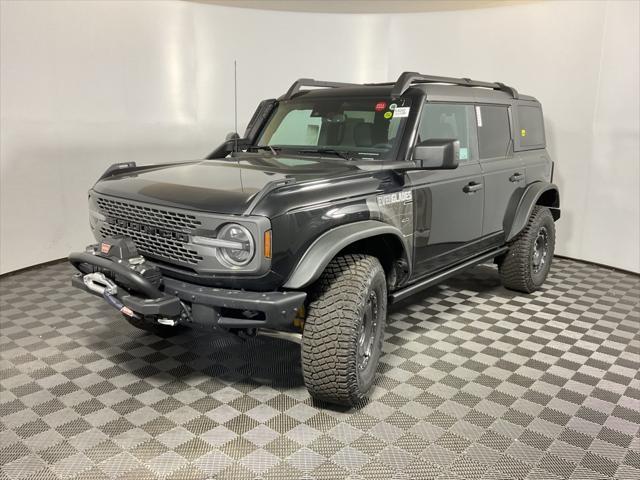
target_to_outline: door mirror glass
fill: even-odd
[[[426,170],[435,169],[457,169],[460,158],[460,141],[453,139],[430,139],[421,142],[415,147],[413,158],[416,164],[417,168]]]

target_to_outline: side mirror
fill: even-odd
[[[417,144],[414,150],[413,160],[417,163],[417,168],[426,170],[437,169],[454,169],[458,167],[459,160],[460,142],[454,139],[429,139]]]
[[[226,141],[230,141],[238,139],[239,141],[240,137],[239,134],[236,132],[230,132],[226,135],[225,140]]]

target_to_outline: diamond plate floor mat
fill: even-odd
[[[101,300],[69,287],[71,268],[63,264],[33,269],[0,279],[1,296],[0,377],[0,479],[205,479],[563,479],[640,479],[640,277],[574,261],[556,259],[548,282],[541,291],[527,296],[504,290],[494,267],[480,266],[391,308],[383,356],[370,400],[359,408],[347,411],[313,404],[302,383],[299,344],[278,338],[259,337],[245,341],[230,335],[190,331],[168,340],[134,329]]]

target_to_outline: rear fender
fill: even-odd
[[[508,209],[504,222],[504,231],[507,232],[506,237],[507,243],[513,239],[524,229],[533,210],[536,205],[542,205],[550,208],[554,220],[560,219],[560,200],[558,188],[556,185],[546,182],[535,182],[528,186],[520,197],[512,202],[513,206]]]

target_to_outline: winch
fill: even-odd
[[[162,276],[160,270],[155,266],[146,261],[144,257],[140,255],[133,240],[129,237],[123,236],[106,237],[101,243],[88,246],[86,251],[91,254],[111,259],[113,261],[126,266],[145,279],[155,287],[159,287],[161,284]],[[101,272],[116,281],[116,283],[135,288],[134,285],[129,285],[126,278],[113,273],[109,270],[105,270]]]
[[[140,255],[132,239],[125,236],[106,237],[101,243],[91,245],[87,247],[84,254],[72,254],[69,259],[81,272],[76,281],[81,281],[85,288],[95,294],[102,296],[107,302],[126,316],[138,319],[147,315],[138,313],[124,303],[123,298],[134,298],[129,293],[137,294],[142,293],[149,298],[159,298],[163,296],[159,288],[162,282],[162,276],[159,269]],[[85,261],[93,257],[95,261]],[[175,319],[170,319],[172,323],[176,323]],[[75,256],[83,257],[74,260]]]

